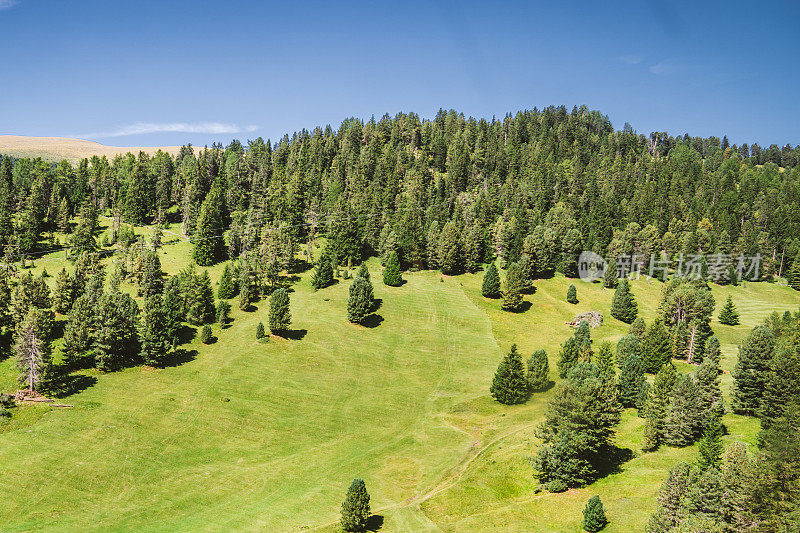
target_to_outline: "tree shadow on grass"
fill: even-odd
[[[288,330],[281,333],[277,335],[283,338],[291,340],[301,340],[305,337],[308,332],[307,329],[297,329],[293,330]]]
[[[541,388],[534,390],[532,390],[532,394],[543,393],[548,391],[552,389],[555,385],[555,381],[551,380],[549,380],[545,386]]]
[[[178,330],[177,334],[178,344],[183,344],[191,342],[197,335],[197,329],[191,326],[183,325]]]
[[[384,521],[384,517],[381,515],[372,515],[367,519],[366,530],[368,531],[375,532],[381,529],[383,525]]]
[[[98,381],[96,377],[82,374],[63,374],[54,380],[48,388],[50,395],[56,398],[63,398],[80,392],[94,385]]]
[[[597,466],[598,478],[602,478],[612,474],[618,473],[622,471],[622,465],[634,458],[634,451],[628,448],[623,448],[613,445],[611,445],[601,452]]]
[[[378,327],[384,320],[382,316],[376,313],[372,313],[364,318],[360,324],[365,327],[370,329]]]
[[[532,307],[532,303],[528,301],[523,301],[519,308],[517,310],[509,311],[513,313],[519,314],[523,313],[527,311]]]
[[[160,367],[162,368],[175,367],[191,361],[196,358],[198,353],[197,350],[176,349],[171,353],[166,356]]]
[[[377,311],[382,307],[383,299],[379,298],[374,298],[372,308],[369,310],[373,312]]]

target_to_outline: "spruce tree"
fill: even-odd
[[[445,225],[440,235],[439,242],[439,263],[442,274],[452,275],[462,273],[464,269],[464,261],[461,241],[458,229],[453,221],[449,221]]]
[[[289,305],[289,293],[283,288],[279,288],[270,296],[269,325],[270,331],[275,334],[285,333],[289,330],[291,322],[291,315]]]
[[[106,372],[116,370],[132,362],[134,354],[139,354],[137,325],[139,312],[138,306],[130,295],[123,293],[111,293],[103,295],[98,303],[96,320],[97,328],[93,336],[93,348],[96,367],[100,370]]]
[[[53,306],[56,311],[61,314],[65,314],[68,313],[73,304],[75,299],[72,279],[63,267],[56,277],[56,288],[53,295]]]
[[[14,350],[17,360],[17,367],[20,372],[19,381],[33,391],[38,390],[47,384],[51,371],[52,364],[50,348],[49,334],[42,326],[47,320],[44,315],[48,312],[34,308],[29,310],[22,322],[18,325],[15,337]]]
[[[800,404],[800,391],[797,386],[800,381],[800,347],[799,343],[800,331],[795,330],[791,337],[775,348],[766,381],[762,400],[761,417],[761,425],[763,430],[768,430],[776,424],[786,412],[788,406],[795,404]]]
[[[213,322],[216,309],[214,302],[214,295],[209,274],[207,270],[201,275],[197,275],[190,273],[187,280],[187,312],[186,317],[187,321],[195,325],[200,325]]]
[[[503,310],[514,312],[521,310],[523,302],[522,292],[523,286],[522,272],[520,267],[517,263],[513,263],[507,267],[505,285],[502,296],[502,302],[501,306]]]
[[[703,356],[703,361],[710,359],[717,367],[720,367],[721,351],[719,340],[714,334],[705,341]],[[720,373],[723,371],[720,369]]]
[[[202,327],[200,337],[200,341],[204,344],[208,344],[211,340],[213,335],[211,327],[207,324]]]
[[[722,440],[724,430],[720,416],[716,415],[711,417],[703,433],[698,450],[698,464],[701,470],[705,471],[711,468],[719,468],[724,450],[724,446]]]
[[[142,312],[141,322],[139,326],[140,356],[146,365],[155,366],[162,364],[172,347],[172,340],[169,330],[163,326],[167,319],[163,300],[160,295],[156,294],[145,300]]]
[[[658,372],[663,365],[671,360],[671,353],[672,349],[670,335],[661,318],[656,318],[647,331],[642,346],[643,359],[645,372],[650,373]]]
[[[619,400],[623,407],[628,408],[637,406],[637,402],[643,382],[646,382],[645,375],[642,366],[642,360],[639,352],[631,352],[622,366],[617,385]]]
[[[726,302],[720,312],[718,318],[720,323],[726,325],[739,325],[739,314],[732,300],[731,296],[728,296]]]
[[[349,290],[349,295],[347,305],[347,317],[350,322],[355,323],[362,323],[369,314],[373,306],[371,286],[370,282],[359,276],[355,276]]]
[[[67,364],[70,368],[77,365],[81,357],[87,353],[92,345],[96,311],[95,303],[89,295],[83,295],[76,300],[71,309],[64,331],[64,337],[62,350]]]
[[[613,289],[617,287],[618,281],[617,262],[613,258],[606,267],[603,278],[603,287]]]
[[[220,278],[217,294],[219,299],[231,299],[237,294],[237,286],[234,281],[233,274],[230,264],[226,263]]]
[[[228,323],[230,319],[231,305],[227,301],[223,300],[218,302],[216,309],[215,317],[215,321],[224,327]]]
[[[719,367],[710,359],[705,359],[695,373],[698,391],[698,407],[701,413],[703,428],[707,425],[712,416],[722,416],[724,413],[724,406],[719,377],[720,371]]]
[[[557,363],[559,370],[559,377],[565,378],[571,369],[575,367],[578,363],[580,358],[579,353],[579,345],[575,337],[573,336],[565,340],[559,353],[559,359]]]
[[[482,295],[487,298],[499,298],[501,295],[501,283],[498,271],[493,260],[489,265],[483,277],[482,290]]]
[[[396,252],[392,251],[389,256],[383,272],[383,281],[385,285],[396,287],[401,286],[403,282],[399,260]]]
[[[545,390],[550,385],[549,374],[549,362],[545,350],[540,349],[535,351],[529,359],[527,363],[527,378],[530,390],[536,392]]]
[[[645,320],[641,317],[637,317],[633,322],[629,330],[629,334],[637,337],[640,341],[644,339],[644,336],[646,332],[646,325]]]
[[[593,533],[599,532],[605,527],[608,522],[604,510],[602,502],[599,496],[595,495],[589,499],[583,511],[583,529],[588,532]]]
[[[494,377],[490,390],[491,395],[500,403],[508,405],[523,403],[528,398],[529,387],[524,365],[521,357],[517,350],[516,344],[513,344],[509,353],[505,355],[503,359],[499,365]]]
[[[256,340],[260,340],[266,337],[266,333],[264,325],[262,322],[259,322],[256,327],[255,336]]]
[[[751,332],[739,348],[738,362],[733,372],[734,383],[731,402],[733,411],[738,414],[755,415],[760,409],[767,379],[769,374],[771,361],[775,344],[775,339],[771,330],[764,326],[757,326]]]
[[[611,311],[611,315],[621,321],[629,324],[634,321],[638,313],[638,306],[633,295],[630,291],[629,281],[624,277],[619,283],[612,300]]]
[[[323,256],[319,261],[311,278],[311,284],[315,291],[329,286],[333,284],[333,269],[330,260],[327,256]]]
[[[789,286],[796,290],[800,291],[800,250],[795,257],[794,261],[793,261],[788,273],[787,278]]]
[[[566,297],[566,301],[571,304],[576,304],[578,303],[577,292],[575,287],[574,284],[570,284],[569,288],[568,288]]]
[[[643,364],[643,350],[642,343],[639,337],[630,334],[621,338],[618,342],[616,348],[616,360],[618,367],[622,367],[625,363],[630,355],[635,354],[640,357],[641,364]]]
[[[606,341],[601,343],[599,348],[592,361],[595,363],[602,374],[612,377],[615,375],[614,352],[610,343]]]
[[[341,508],[340,526],[346,531],[351,532],[358,532],[365,531],[371,514],[370,505],[370,497],[367,491],[363,480],[356,478],[351,484]]]
[[[687,359],[688,356],[690,333],[685,320],[679,322],[674,328],[672,335],[672,357],[679,359]]]
[[[195,231],[191,237],[194,244],[193,259],[199,266],[211,266],[221,259],[224,253],[223,228],[223,196],[221,188],[215,184],[204,200],[197,221]]]
[[[669,410],[669,405],[676,379],[676,369],[671,362],[663,365],[656,375],[653,385],[650,389],[648,398],[645,407],[645,424],[642,450],[647,451],[655,450],[664,439],[664,428]]]
[[[682,374],[677,377],[673,391],[668,414],[665,422],[664,433],[664,441],[668,444],[674,446],[687,446],[695,441],[702,426],[702,415],[699,404],[699,396],[697,384],[693,376],[688,374]]]

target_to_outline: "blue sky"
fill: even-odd
[[[430,119],[441,106],[485,118],[536,106],[585,104],[608,115],[617,129],[629,122],[638,132],[665,131],[676,134],[728,136],[732,142],[800,144],[800,69],[800,2],[674,2],[650,0],[611,2],[309,2],[99,1],[0,0],[0,134],[79,137],[122,146],[223,142],[259,137],[276,139],[284,133],[325,124],[338,125],[344,118],[412,111]]]

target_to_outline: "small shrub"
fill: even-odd
[[[546,487],[549,492],[554,493],[560,493],[566,491],[568,487],[562,480],[558,479],[551,480],[553,481],[548,482]]]
[[[212,338],[212,328],[208,325],[204,325],[201,331],[200,339],[203,344],[209,344]]]

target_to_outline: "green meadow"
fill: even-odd
[[[695,460],[696,447],[666,448],[645,455],[640,450],[643,420],[627,409],[618,430],[616,444],[634,453],[618,470],[587,487],[555,495],[540,490],[530,463],[538,444],[534,434],[552,391],[533,395],[525,405],[505,406],[494,402],[487,392],[497,364],[513,342],[526,358],[537,348],[547,349],[553,376],[559,346],[573,331],[566,323],[581,311],[602,311],[606,322],[591,332],[594,342],[618,340],[629,328],[608,314],[613,291],[560,276],[536,282],[536,293],[524,297],[531,307],[519,315],[500,311],[500,302],[480,296],[482,273],[449,277],[430,271],[403,274],[408,283],[396,288],[383,286],[378,261],[368,263],[380,307],[369,328],[348,323],[345,311],[349,279],[315,293],[310,283],[311,270],[298,275],[291,289],[292,335],[261,344],[255,340],[256,324],[267,321],[267,300],[258,301],[249,313],[235,307],[229,327],[212,326],[216,342],[206,345],[191,339],[184,358],[161,370],[139,366],[104,375],[92,369],[78,372],[76,391],[58,400],[74,407],[22,406],[8,419],[0,419],[0,490],[6,495],[0,508],[0,531],[337,531],[340,504],[353,477],[364,478],[380,531],[579,531],[583,507],[590,496],[600,494],[610,521],[607,532],[641,531],[655,506],[655,494],[674,462]],[[723,344],[723,390],[729,395],[737,348],[750,329],[773,311],[798,310],[800,294],[780,284],[748,283],[738,287],[712,287],[718,309],[731,294],[743,318],[740,326],[711,325]],[[641,314],[649,323],[655,316],[662,284],[642,278],[631,283]],[[182,239],[159,250],[164,271],[172,275],[190,263],[191,245]],[[758,421],[728,414],[726,441],[754,443]],[[0,361],[0,391],[16,389],[13,356]],[[39,258],[33,273],[45,268],[52,276],[67,263],[61,253]],[[571,305],[564,300],[569,283],[577,285],[579,304]],[[216,283],[223,264],[208,270]]]

